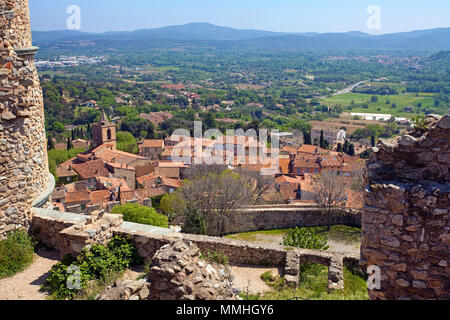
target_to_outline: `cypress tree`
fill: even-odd
[[[320,147],[323,148],[325,147],[324,138],[324,132],[325,131],[321,130],[320,139]]]
[[[348,153],[350,156],[354,156],[355,154],[355,149],[354,144],[350,144],[349,148]]]
[[[346,140],[345,140],[343,148],[343,152],[347,154],[348,153],[349,145],[348,141]]]
[[[50,150],[54,149],[54,145],[53,140],[51,136],[49,136],[48,139],[47,145],[47,149]]]

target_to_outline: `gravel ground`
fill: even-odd
[[[231,269],[231,272],[234,277],[234,285],[237,289],[241,290],[242,293],[246,293],[247,291],[252,294],[261,293],[271,291],[271,289],[260,277],[264,272],[271,271],[274,276],[276,275],[281,276],[282,272],[281,268],[273,267],[265,267],[242,265],[230,265]]]
[[[46,250],[41,249],[36,255],[32,264],[25,270],[11,277],[0,280],[0,300],[45,300],[47,295],[43,292],[40,292],[41,284],[44,283],[52,266],[59,261],[59,252]]]

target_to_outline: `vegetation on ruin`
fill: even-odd
[[[249,300],[368,300],[367,286],[365,276],[357,272],[344,267],[344,289],[328,292],[327,289],[328,276],[327,267],[319,265],[315,265],[308,268],[302,268],[299,289],[294,289],[285,285],[283,277],[275,277],[271,274],[265,272],[261,277],[272,290],[264,294],[251,295],[243,293],[239,295],[244,299]]]
[[[142,258],[138,255],[134,246],[127,240],[120,236],[114,236],[106,246],[95,244],[90,248],[85,248],[79,256],[75,259],[69,256],[65,257],[62,261],[53,266],[43,287],[47,291],[51,294],[51,298],[58,299],[72,299],[76,297],[80,294],[84,295],[94,286],[99,284],[99,280],[103,283],[112,283],[120,274],[120,272],[133,265],[138,265],[142,263]],[[69,289],[68,283],[74,284],[75,289]]]
[[[6,239],[0,241],[0,279],[2,278],[11,276],[27,268],[32,263],[34,255],[34,242],[25,230],[20,230],[10,233]]]
[[[201,252],[199,258],[205,260],[210,263],[214,263],[224,265],[228,265],[229,261],[228,257],[225,255],[215,251],[208,250],[205,252]]]
[[[305,227],[307,229],[312,231],[317,234],[323,234],[330,240],[346,243],[359,243],[361,240],[361,227],[356,227],[341,225],[333,225],[330,231],[327,230],[327,226]],[[275,229],[273,230],[267,230],[248,232],[243,233],[231,234],[224,236],[227,238],[238,240],[256,242],[270,242],[280,244],[283,238],[291,229]]]
[[[286,246],[302,248],[307,249],[326,250],[330,247],[327,245],[328,239],[326,234],[319,234],[308,228],[300,228],[296,227],[296,228],[288,230],[283,239],[283,245]]]
[[[126,204],[115,206],[111,211],[111,213],[116,214],[122,214],[124,221],[132,222],[142,224],[160,227],[168,228],[168,217],[162,214],[156,212],[155,208],[152,208],[133,203],[126,203]]]

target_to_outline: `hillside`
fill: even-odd
[[[206,23],[193,23],[185,25],[164,27],[155,29],[145,29],[128,32],[109,32],[98,34],[73,31],[33,31],[34,42],[38,45],[51,47],[58,43],[70,41],[92,41],[98,50],[106,47],[119,49],[125,45],[136,48],[150,48],[183,45],[191,45],[199,47],[210,47],[218,49],[262,51],[294,51],[317,50],[321,51],[342,50],[429,51],[450,50],[450,28],[443,28],[382,35],[372,35],[360,32],[336,33],[282,33],[254,30],[242,30],[217,26]]]

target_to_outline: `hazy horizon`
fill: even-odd
[[[225,2],[217,0],[154,0],[150,1],[130,0],[124,5],[122,1],[112,0],[30,0],[30,5],[32,29],[36,31],[50,31],[67,29],[66,22],[69,16],[66,9],[72,5],[77,5],[81,10],[81,32],[99,33],[111,31],[131,31],[143,29],[151,29],[198,22],[203,22],[231,28],[294,33],[339,33],[357,31],[372,34],[384,34],[450,27],[450,2],[446,0],[432,0],[425,3],[418,0],[400,0],[395,2],[386,0],[349,0],[345,1],[319,0],[314,2],[297,0],[229,0]],[[368,28],[367,21],[372,15],[366,10],[374,5],[380,9],[380,28]]]
[[[424,31],[438,29],[446,29],[450,28],[450,24],[449,26],[431,28],[423,29],[417,29],[406,31],[393,32],[372,34],[369,32],[357,30],[352,30],[340,32],[316,32],[312,31],[308,32],[286,32],[269,30],[255,29],[248,29],[238,28],[227,26],[222,26],[207,22],[198,22],[194,21],[183,24],[175,25],[167,25],[159,27],[149,28],[142,28],[130,30],[110,30],[98,32],[87,31],[79,30],[74,30],[77,31],[86,33],[99,34],[111,32],[133,32],[143,30],[147,30],[178,26],[193,24],[210,24],[219,27],[230,28],[238,30],[249,30],[270,32],[287,33],[297,34],[306,33],[313,33],[322,34],[331,33],[337,33],[362,32],[371,35],[383,35],[397,33],[404,33],[418,31]],[[36,32],[67,31],[67,29],[60,29],[44,30],[34,29],[31,31]]]

